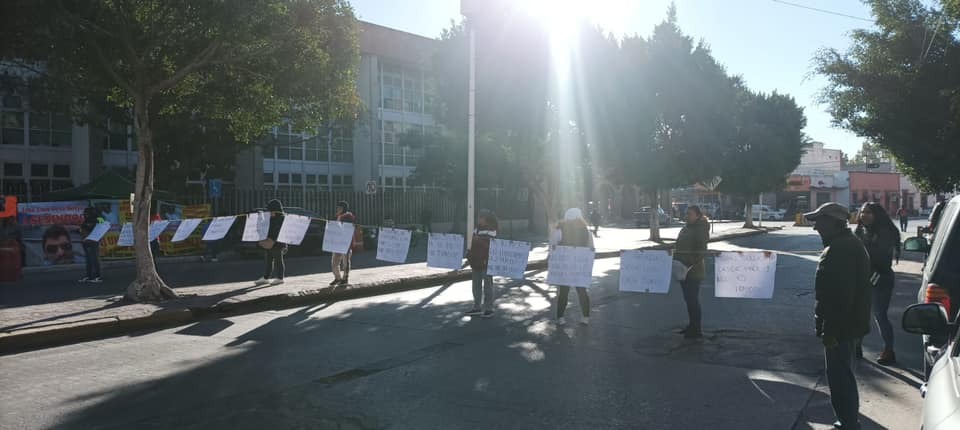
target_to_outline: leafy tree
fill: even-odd
[[[349,5],[343,0],[257,0],[206,2],[179,0],[18,0],[5,3],[6,20],[0,38],[19,42],[5,45],[2,52],[4,61],[49,77],[63,91],[61,98],[77,101],[80,108],[105,100],[132,111],[138,147],[136,186],[137,201],[134,213],[137,277],[127,290],[128,299],[154,301],[177,296],[157,275],[147,239],[151,200],[156,173],[157,141],[156,128],[161,121],[181,115],[200,115],[221,125],[238,142],[248,142],[285,117],[302,129],[332,118],[353,116],[357,105],[354,83],[358,55],[355,18]]]
[[[826,48],[816,56],[816,69],[828,79],[829,84],[823,91],[822,98],[829,103],[832,116],[836,124],[866,138],[888,152],[896,161],[901,171],[917,181],[921,188],[929,192],[951,191],[960,185],[960,152],[955,149],[960,137],[960,42],[957,38],[957,22],[939,11],[928,8],[918,0],[868,0],[876,21],[876,29],[857,30],[852,33],[852,46],[845,52]],[[942,2],[947,8],[946,13],[955,15],[960,11],[955,0]]]
[[[881,147],[879,145],[868,142],[864,142],[861,147],[852,159],[848,160],[850,164],[859,164],[876,163],[890,161],[891,159],[887,152]]]
[[[788,176],[799,164],[807,142],[802,130],[806,124],[805,116],[792,97],[779,94],[756,94],[742,87],[736,112],[737,124],[734,145],[724,158],[718,190],[745,199],[745,227],[753,227],[752,203],[757,195],[766,191],[782,189]]]

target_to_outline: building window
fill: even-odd
[[[401,110],[403,106],[402,99],[402,95],[403,75],[400,67],[387,64],[383,64],[381,71],[382,101],[382,106],[384,109],[397,110]]]
[[[3,177],[1,194],[10,195],[14,195],[23,198],[26,196],[27,187],[26,186],[26,182],[23,177],[23,165],[19,163],[3,163],[2,167],[3,171],[1,172]]]
[[[303,185],[302,176],[301,174],[294,173],[296,174],[291,174],[291,184],[296,185]]]
[[[272,185],[274,182],[274,176],[272,172],[270,173],[265,172],[263,175],[263,181],[264,185]]]
[[[327,175],[319,175],[318,178],[318,184],[321,188],[325,189],[327,188],[329,184],[328,177]]]
[[[403,78],[404,80],[404,111],[408,112],[419,113],[423,113],[423,88],[421,74],[420,70],[410,69],[405,69]]]
[[[4,163],[3,168],[4,168],[3,175],[6,177],[23,177],[23,165],[19,163]]]
[[[70,165],[53,165],[53,176],[56,178],[70,178]]]
[[[316,184],[317,176],[318,175],[308,174],[306,176],[306,184],[309,185],[314,185]]]
[[[287,173],[279,173],[277,182],[280,184],[289,184],[290,182],[289,174]]]
[[[45,178],[49,176],[49,166],[45,164],[31,164],[31,177],[38,178]]]
[[[353,128],[348,126],[346,127],[339,127],[335,129],[331,144],[332,162],[353,162]]]
[[[0,114],[0,126],[2,126],[2,144],[11,145],[24,145],[24,112],[14,112],[6,111],[1,113]]]
[[[311,138],[305,142],[305,160],[310,161],[328,161],[328,150],[327,146],[328,136],[319,136],[319,135]]]
[[[333,191],[352,191],[352,175],[333,175],[332,179]]]
[[[130,148],[129,142],[130,134],[128,125],[124,124],[120,121],[108,119],[107,128],[107,132],[103,139],[103,149],[107,150],[128,151]]]
[[[43,146],[66,147],[71,146],[72,142],[72,121],[68,115],[56,113],[55,114],[32,112],[30,115],[30,146]]]

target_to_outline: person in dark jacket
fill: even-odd
[[[707,218],[699,207],[694,205],[687,208],[686,213],[686,223],[679,233],[674,252],[674,259],[681,262],[688,268],[685,278],[680,282],[687,309],[689,325],[682,332],[685,338],[694,339],[702,337],[701,325],[702,321],[699,299],[700,285],[705,276],[704,259],[707,254],[707,244],[709,240],[709,223]]]
[[[352,244],[345,254],[339,253],[332,253],[331,264],[334,280],[328,285],[333,286],[339,285],[344,286],[349,285],[349,278],[353,248]],[[337,203],[335,217],[336,221],[356,224],[356,217],[349,209],[349,204],[345,201],[341,201]],[[355,226],[355,241],[359,226]]]
[[[583,216],[582,211],[578,208],[570,208],[565,212],[563,221],[558,222],[550,238],[550,246],[587,247],[593,249],[594,245],[593,237]],[[567,306],[570,286],[557,285],[557,325],[564,325],[566,321],[564,315]],[[587,289],[582,287],[575,287],[578,295],[582,316],[580,323],[584,325],[589,325],[590,309],[590,301]]]
[[[468,261],[472,270],[472,276],[474,307],[466,314],[473,316],[482,315],[485,319],[493,316],[494,285],[492,276],[486,274],[491,240],[496,237],[498,230],[498,219],[493,213],[485,211],[480,215],[468,255]]]
[[[85,282],[98,283],[102,282],[100,266],[100,255],[99,257],[100,241],[86,240],[86,237],[91,234],[98,224],[105,221],[100,217],[97,209],[93,207],[87,207],[84,211],[84,219],[80,226],[80,232],[83,239],[82,244],[85,255],[85,260],[86,276],[78,281],[82,283]]]
[[[892,267],[894,259],[899,260],[900,254],[900,233],[894,223],[885,210],[880,204],[869,202],[863,205],[859,213],[858,225],[855,231],[856,236],[860,239],[868,253],[870,260],[872,273],[870,278],[872,286],[873,306],[874,317],[884,343],[884,348],[877,359],[877,363],[883,365],[895,364],[896,360],[893,348],[894,344],[893,328],[888,317],[888,311],[894,288],[894,271]]]
[[[598,233],[599,227],[602,221],[600,211],[593,202],[590,202],[591,209],[589,214],[590,222],[593,228],[593,233],[594,237],[598,237]]]
[[[815,277],[815,293],[816,297],[815,318],[816,335],[822,339],[825,350],[826,371],[833,409],[838,420],[834,426],[843,429],[859,429],[859,396],[854,370],[856,342],[870,331],[871,288],[870,279],[871,274],[870,259],[862,243],[847,226],[850,211],[833,201],[822,205],[814,211],[805,214],[805,218],[814,222],[814,228],[820,235],[825,248],[821,254]]]
[[[268,201],[267,209],[271,214],[270,222],[267,239],[262,245],[265,249],[264,253],[265,257],[265,265],[264,276],[255,282],[255,285],[279,285],[284,283],[285,269],[284,256],[287,248],[286,244],[277,242],[278,236],[284,220],[283,207],[281,202],[276,199]]]

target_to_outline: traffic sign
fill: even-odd
[[[208,187],[209,197],[214,199],[222,197],[222,179],[210,179],[208,182]]]
[[[377,190],[377,185],[376,181],[372,180],[366,182],[365,187],[365,191],[367,195],[371,195],[376,194]]]

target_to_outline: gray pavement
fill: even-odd
[[[363,299],[200,322],[183,327],[0,357],[0,428],[192,428],[451,429],[468,428],[631,429],[826,429],[833,420],[822,371],[822,348],[813,334],[813,276],[819,240],[810,228],[792,229],[710,245],[714,249],[767,249],[780,251],[775,297],[771,300],[714,299],[712,282],[706,280],[703,291],[705,339],[685,342],[675,331],[687,322],[679,290],[666,295],[617,293],[618,258],[596,261],[591,326],[577,325],[578,305],[572,297],[568,326],[558,327],[551,320],[554,289],[544,284],[545,272],[528,272],[527,280],[499,286],[496,315],[493,319],[470,319],[462,315],[472,301],[468,282]],[[864,428],[918,428],[921,402],[918,392],[919,339],[902,332],[895,322],[900,367],[882,368],[865,359],[859,364]],[[898,266],[898,284],[890,316],[897,322],[904,306],[914,301],[920,263],[906,260]],[[879,337],[873,332],[864,341],[868,358],[879,351]]]

